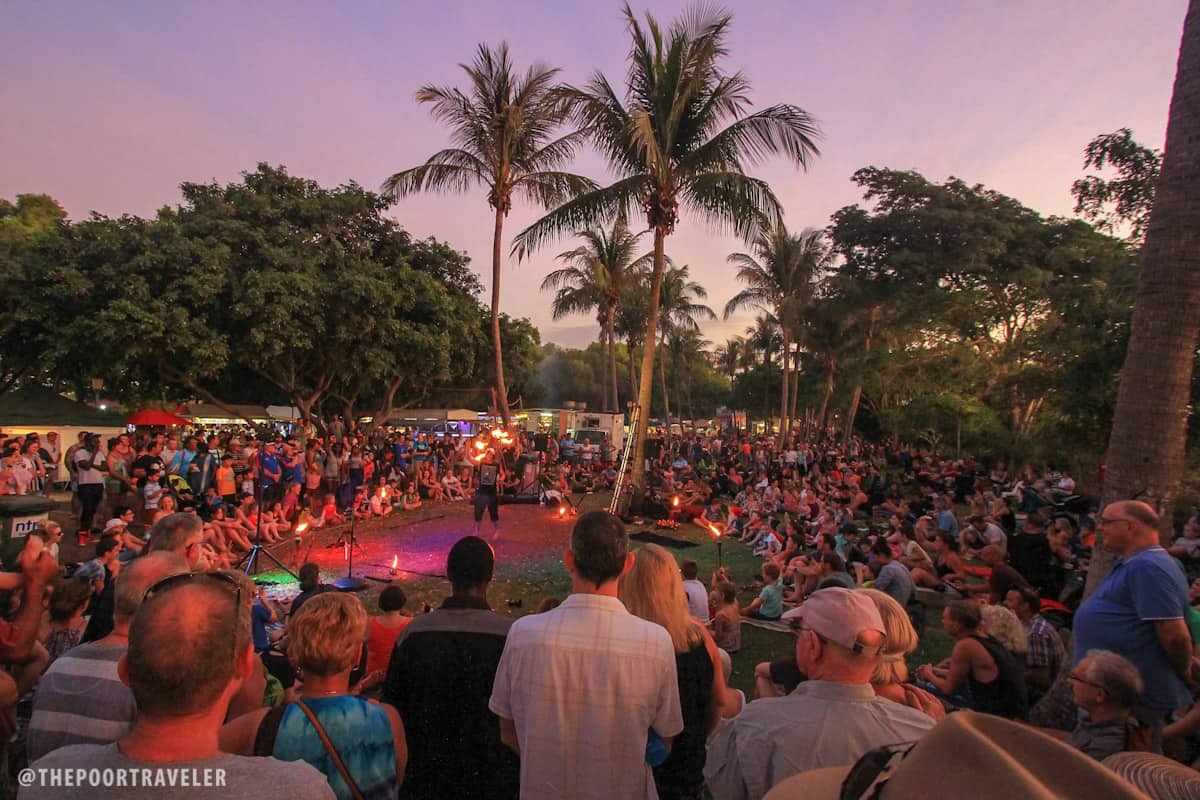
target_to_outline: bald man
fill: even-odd
[[[1137,715],[1152,728],[1155,749],[1161,751],[1161,728],[1168,711],[1193,702],[1188,685],[1192,645],[1186,618],[1188,586],[1184,573],[1175,560],[1160,546],[1159,517],[1152,507],[1141,501],[1111,502],[1098,517],[1103,545],[1118,555],[1112,570],[1095,592],[1080,606],[1074,618],[1075,664],[1091,650],[1109,650],[1125,657],[1136,666],[1146,686]]]
[[[190,578],[159,587],[145,600],[129,630],[128,649],[117,670],[137,701],[138,715],[134,727],[116,743],[64,747],[30,765],[37,775],[53,775],[55,769],[83,769],[125,776],[147,774],[172,766],[186,768],[186,774],[200,776],[192,780],[213,780],[209,785],[156,785],[149,791],[119,785],[87,788],[86,796],[93,800],[151,796],[165,800],[196,798],[288,797],[292,800],[332,800],[335,796],[323,774],[302,761],[285,762],[272,758],[255,758],[221,753],[217,738],[231,701],[245,680],[254,674],[257,658],[253,649],[249,618],[250,596],[245,587],[211,573],[196,573]],[[62,798],[63,790],[37,777],[32,785],[22,788],[22,798]]]
[[[132,561],[116,577],[113,630],[104,638],[77,646],[60,656],[43,675],[36,691],[28,735],[28,753],[31,761],[56,749],[70,744],[115,742],[132,727],[136,710],[133,695],[118,677],[117,664],[126,653],[130,625],[148,587],[168,576],[189,571],[186,560],[173,552],[157,552]]]

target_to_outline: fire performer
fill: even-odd
[[[501,468],[497,462],[495,450],[489,447],[484,454],[482,461],[478,466],[478,477],[474,499],[474,523],[473,534],[478,535],[485,508],[489,515],[493,529],[492,540],[498,538],[499,532],[498,493],[501,480]]]

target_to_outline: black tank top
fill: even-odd
[[[705,764],[706,724],[714,677],[713,663],[702,640],[686,652],[676,654],[678,681],[684,730],[674,738],[668,759],[652,770],[660,798],[694,796],[703,786],[703,769]]]
[[[1028,705],[1023,664],[997,640],[989,636],[974,636],[970,637],[980,643],[995,661],[998,671],[997,677],[989,683],[981,683],[969,672],[968,679],[973,710],[1014,719],[1025,717]]]

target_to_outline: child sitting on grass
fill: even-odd
[[[778,621],[783,613],[782,603],[783,587],[779,565],[773,562],[767,562],[763,567],[764,585],[758,597],[745,608],[740,611],[740,616],[769,621]]]
[[[736,595],[736,586],[728,580],[720,580],[710,594],[710,604],[715,611],[710,622],[710,628],[717,646],[728,653],[737,652],[741,647],[740,622],[741,614]]]

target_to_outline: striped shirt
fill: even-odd
[[[72,648],[54,661],[40,679],[34,698],[33,712],[28,731],[28,753],[30,762],[63,746],[77,744],[107,744],[122,738],[133,726],[136,708],[132,692],[120,680],[117,669],[118,662],[127,650],[125,646],[99,646],[93,642]]]

